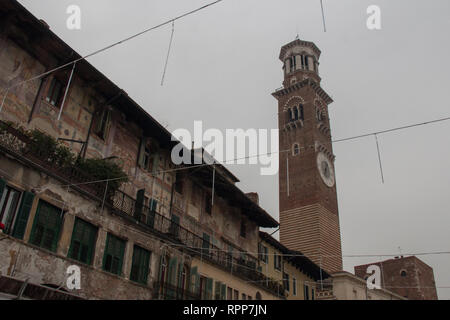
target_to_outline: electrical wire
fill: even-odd
[[[5,89],[6,92],[13,88],[21,85],[28,82],[39,79],[52,73],[65,68],[80,61],[87,59],[110,49],[118,45],[122,44],[140,36],[156,29],[157,29],[193,14],[226,0],[218,0],[213,2],[212,2],[198,8],[185,13],[159,24],[132,35],[128,37],[109,45],[79,58],[75,59],[60,66],[54,68],[45,72],[22,81],[16,84],[10,86]]]

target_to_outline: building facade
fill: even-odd
[[[81,273],[81,289],[71,292],[84,299],[224,299],[244,298],[277,299],[284,297],[265,275],[257,271],[258,260],[259,227],[274,228],[279,224],[236,186],[237,178],[221,165],[197,167],[189,165],[174,166],[169,155],[174,145],[171,134],[125,93],[84,59],[31,81],[27,80],[81,57],[53,33],[45,22],[36,18],[16,1],[0,1],[0,84],[2,104],[0,114],[0,216],[3,229],[0,244],[0,275],[38,286],[66,289],[68,266],[79,266]],[[212,189],[213,174],[216,183]]]
[[[290,250],[273,237],[267,233],[260,231],[259,257],[259,270],[269,278],[274,280],[281,284],[283,291],[279,294],[285,296],[287,300],[315,300],[316,296],[318,283],[330,277],[327,272],[323,270],[300,252]]]
[[[272,94],[278,101],[280,156],[279,185],[280,241],[290,249],[302,252],[328,272],[332,273],[342,270],[342,258],[338,208],[334,170],[334,157],[331,139],[328,106],[333,101],[321,87],[321,79],[318,72],[320,51],[314,43],[297,39],[281,48],[280,59],[283,63],[284,77],[283,86]]]
[[[317,293],[317,299],[320,300],[408,300],[392,291],[383,288],[379,289],[368,289],[366,281],[348,272],[343,271],[332,274],[331,276],[318,286]]]
[[[365,265],[355,266],[355,275],[365,279],[368,277],[367,270],[369,266],[374,265],[379,266],[381,273],[381,287],[389,290],[397,294],[410,300],[436,300],[438,299],[433,269],[421,260],[414,256],[405,257],[401,256],[392,259],[372,263]]]

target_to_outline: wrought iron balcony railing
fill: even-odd
[[[182,244],[192,253],[200,256],[200,258],[211,262],[235,275],[245,278],[260,286],[264,287],[277,295],[284,296],[284,290],[282,285],[257,271],[257,259],[247,254],[237,258],[228,252],[219,248],[170,219],[152,210],[148,207],[137,203],[135,199],[120,190],[109,190],[107,182],[101,182],[91,183],[94,179],[76,167],[65,167],[59,166],[56,160],[45,150],[40,149],[27,135],[2,121],[0,121],[0,150],[4,151],[25,161],[38,168],[71,183],[73,188],[83,191],[87,195],[98,201],[102,201],[103,205],[120,214],[136,220],[152,230]]]

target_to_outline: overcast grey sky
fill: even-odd
[[[324,89],[336,100],[330,107],[332,135],[336,139],[449,116],[450,52],[449,38],[450,24],[450,0],[396,0],[324,0],[328,32],[323,32],[319,0],[228,0],[176,23],[174,40],[164,87],[160,85],[170,34],[169,25],[88,60],[122,88],[168,129],[185,128],[192,130],[194,120],[202,120],[205,128],[277,128],[277,102],[270,94],[281,85],[283,75],[278,57],[281,46],[293,40],[298,32],[302,39],[315,42],[322,51],[320,72]],[[381,182],[374,137],[334,145],[343,250],[344,255],[400,253],[421,252],[450,251],[450,149],[450,122],[431,125],[379,136],[386,182]],[[81,54],[86,54],[125,37],[207,3],[203,0],[19,0],[33,13],[47,22],[53,31]],[[239,187],[246,192],[258,191],[262,207],[278,219],[278,176],[262,177],[257,166],[231,166],[230,168],[241,180]],[[429,255],[419,257],[434,268],[437,286],[450,286],[450,255]],[[71,4],[80,5],[82,12],[82,29],[74,32],[66,28],[66,7]],[[382,31],[369,31],[366,27],[366,8],[374,3],[382,9]],[[379,257],[367,258],[344,258],[344,269],[353,272],[353,265],[377,261]],[[438,289],[439,299],[450,299],[450,289]]]

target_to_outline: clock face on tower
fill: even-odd
[[[321,177],[325,184],[329,187],[333,187],[335,183],[335,179],[333,167],[331,162],[328,158],[324,153],[320,152],[317,156],[317,166]]]

